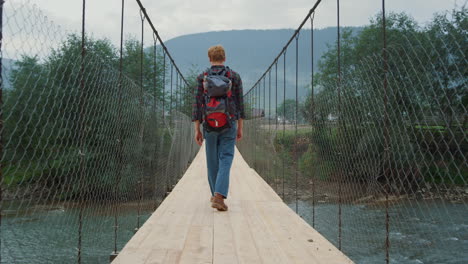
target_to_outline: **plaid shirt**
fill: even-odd
[[[237,120],[240,118],[245,119],[242,81],[239,74],[231,70],[232,90],[232,97],[235,103],[236,107],[236,114],[234,118]],[[200,124],[203,121],[204,89],[203,85],[204,73],[197,76],[197,86],[194,92],[194,101],[192,109],[192,121],[200,120]],[[224,66],[212,66],[211,69],[214,72],[218,72],[224,68]]]

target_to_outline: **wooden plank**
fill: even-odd
[[[234,244],[239,263],[261,263],[261,258],[254,242],[254,238],[248,225],[248,223],[242,207],[241,206],[241,200],[233,200],[229,206],[229,216],[233,234]]]
[[[252,207],[252,201],[242,201],[242,209],[247,221],[246,228],[250,229],[251,233],[262,263],[291,263],[290,260],[278,243],[274,239],[271,232],[267,228],[259,216],[257,211]]]
[[[321,235],[316,231],[312,229],[309,225],[292,210],[282,203],[270,203],[258,202],[256,205],[257,210],[260,212],[267,226],[276,234],[275,236],[283,247],[287,247],[289,252],[295,255],[294,258],[302,260],[305,259],[314,260],[313,263],[322,263],[327,264],[354,263],[345,256],[335,247]],[[290,217],[285,218],[286,214]],[[298,263],[306,263],[302,261]]]
[[[211,208],[209,200],[210,194],[207,178],[205,153],[203,147],[183,177],[177,184],[174,189],[125,247],[113,263],[187,263],[330,263],[353,263],[328,241],[305,222],[287,206],[268,184],[244,161],[237,148],[231,172],[230,189],[226,202],[230,211],[220,212]]]
[[[230,221],[229,214],[226,212],[218,212],[220,211],[214,213],[214,219],[213,254],[213,263],[224,264],[239,263],[237,256],[237,253],[235,249],[235,244],[233,232]]]
[[[190,224],[190,226],[182,253],[180,263],[212,263],[213,259],[213,238],[214,212],[210,205],[209,199],[199,198],[197,202],[197,208],[193,218]],[[208,189],[207,193],[209,193]]]
[[[148,264],[159,264],[178,263],[175,261],[169,258],[173,256],[178,253],[176,252],[170,252],[170,250],[164,249],[153,249],[147,256],[147,260],[143,263]],[[125,262],[128,263],[141,263],[139,262]]]
[[[138,248],[143,241],[152,233],[157,236],[160,235],[160,232],[153,232],[158,230],[155,225],[161,225],[173,223],[173,218],[176,217],[177,208],[178,206],[180,211],[180,204],[174,207],[174,203],[179,203],[185,201],[189,202],[189,199],[180,199],[184,194],[184,185],[197,184],[193,182],[200,179],[196,176],[199,170],[203,168],[200,161],[196,162],[202,158],[197,156],[192,166],[187,170],[186,177],[183,177],[176,186],[170,196],[168,196],[135,235],[127,245],[128,248]],[[181,212],[182,218],[187,217],[187,212]],[[187,203],[187,207],[190,207],[190,203]],[[181,220],[178,216],[177,219]],[[190,197],[190,194],[186,195]]]
[[[282,200],[276,193],[263,179],[260,175],[258,175],[256,171],[250,168],[249,169],[250,176],[249,179],[250,181],[248,182],[249,186],[257,191],[258,197],[257,201],[274,201],[281,202]]]
[[[186,264],[195,263],[213,263],[213,229],[211,225],[210,227],[204,226],[191,226],[186,239],[185,245],[182,251],[182,255],[179,263],[188,263]]]
[[[193,205],[193,201],[197,201],[198,193],[204,186],[197,170],[203,169],[201,161],[194,162],[185,175],[171,193],[137,233],[128,243],[113,263],[165,263],[173,261],[179,262],[189,230],[190,224],[196,211]],[[128,262],[125,260],[134,258],[136,261]],[[198,160],[202,159],[201,155],[196,157]],[[196,188],[188,188],[188,186],[193,186]],[[147,258],[141,257],[143,254]]]
[[[234,164],[233,162],[233,169],[231,170],[229,194],[227,201],[228,202],[231,200],[240,200],[251,199],[253,190],[246,184],[247,180],[248,174],[246,176],[245,171],[244,172],[241,165],[237,164],[235,164],[239,162],[235,162]],[[236,161],[236,157],[235,155],[235,159]]]
[[[135,263],[147,263],[147,260],[152,252],[153,254],[154,249],[149,248],[145,248],[143,249],[139,249],[139,254],[119,254],[117,258],[112,262],[112,264],[116,264]],[[154,263],[159,263],[157,262],[151,262]],[[131,250],[129,249],[125,248],[127,249],[125,250]]]
[[[164,260],[163,258],[163,263],[168,264],[175,264],[180,263],[181,253],[183,253],[179,250],[167,250],[166,253]]]
[[[209,200],[209,196],[205,197],[206,196],[201,196],[198,198],[199,202],[197,205],[196,210],[194,213],[194,217],[192,218],[191,225],[194,226],[213,227],[213,222],[214,214],[213,216],[214,211]],[[200,192],[203,193],[207,193],[205,192]],[[209,191],[207,191],[208,193],[209,195]]]
[[[146,259],[144,263],[147,264],[165,264],[165,258],[167,254],[167,250],[165,249],[152,249],[149,254],[146,255]],[[140,263],[138,262],[124,262],[127,263]]]
[[[250,190],[250,195],[245,196],[250,200],[256,200],[269,201],[267,200],[276,201],[282,201],[280,197],[276,193],[263,179],[260,175],[258,175],[254,169],[250,168],[246,162],[241,158],[241,154],[236,150],[236,156],[240,158],[236,158],[233,164],[233,167],[237,173],[234,175],[242,179],[242,185]]]

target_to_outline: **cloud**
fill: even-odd
[[[181,0],[141,0],[163,40],[167,40],[181,35],[218,30],[296,28],[300,23],[313,5],[315,1],[305,0],[226,0],[222,1],[216,0],[193,1]],[[111,40],[116,46],[119,42],[120,34],[120,9],[121,1],[115,0],[86,1],[86,27],[88,32],[96,37],[105,37]],[[22,3],[37,4],[49,17],[63,28],[73,31],[79,31],[81,27],[81,0],[10,0],[5,3],[12,5],[18,5]],[[434,12],[450,9],[462,0],[431,1],[425,0],[394,0],[387,2],[387,10],[399,12],[404,11],[410,14],[418,21],[426,21],[430,19]],[[346,26],[357,26],[367,24],[370,18],[381,10],[380,1],[370,0],[355,0],[351,1],[341,1],[341,25]],[[133,0],[125,0],[125,35],[140,36],[141,24],[138,4]],[[320,28],[336,25],[336,1],[322,1],[318,8],[315,19],[315,25]],[[146,27],[147,44],[152,43],[151,31]]]

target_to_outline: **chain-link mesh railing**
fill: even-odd
[[[467,261],[466,246],[468,235],[467,221],[468,217],[467,118],[468,89],[467,38],[467,11],[464,6],[436,15],[430,23],[420,27],[411,17],[403,13],[378,13],[369,25],[355,31],[340,27],[338,18],[337,42],[314,64],[314,32],[302,26],[309,21],[313,29],[315,14],[322,11],[316,5],[266,72],[245,96],[248,118],[245,122],[245,137],[239,144],[240,151],[249,164],[272,186],[288,205],[346,254],[358,263],[463,263]]]
[[[120,51],[108,41],[87,37],[84,20],[86,9],[83,5],[83,33],[68,34],[48,20],[40,10],[26,1],[2,1],[2,49],[1,94],[3,98],[0,110],[1,156],[1,263],[106,263],[111,252],[119,251],[157,207],[185,171],[198,149],[193,143],[190,113],[191,101],[187,100],[188,86],[163,44],[156,46],[159,37],[143,12],[133,15],[142,19],[141,41],[133,39],[124,40],[123,5],[122,0],[122,45]],[[150,32],[149,36],[155,47],[143,49],[144,32]]]

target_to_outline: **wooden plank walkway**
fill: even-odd
[[[228,212],[219,212],[210,206],[210,193],[207,180],[205,152],[203,146],[184,176],[171,193],[128,243],[112,263],[118,264],[125,263],[131,264],[146,263],[216,263],[220,264],[237,263],[313,263],[340,264],[353,262],[343,254],[288,207],[267,183],[252,169],[248,165],[237,150],[231,171],[230,190],[226,203],[229,207]]]

